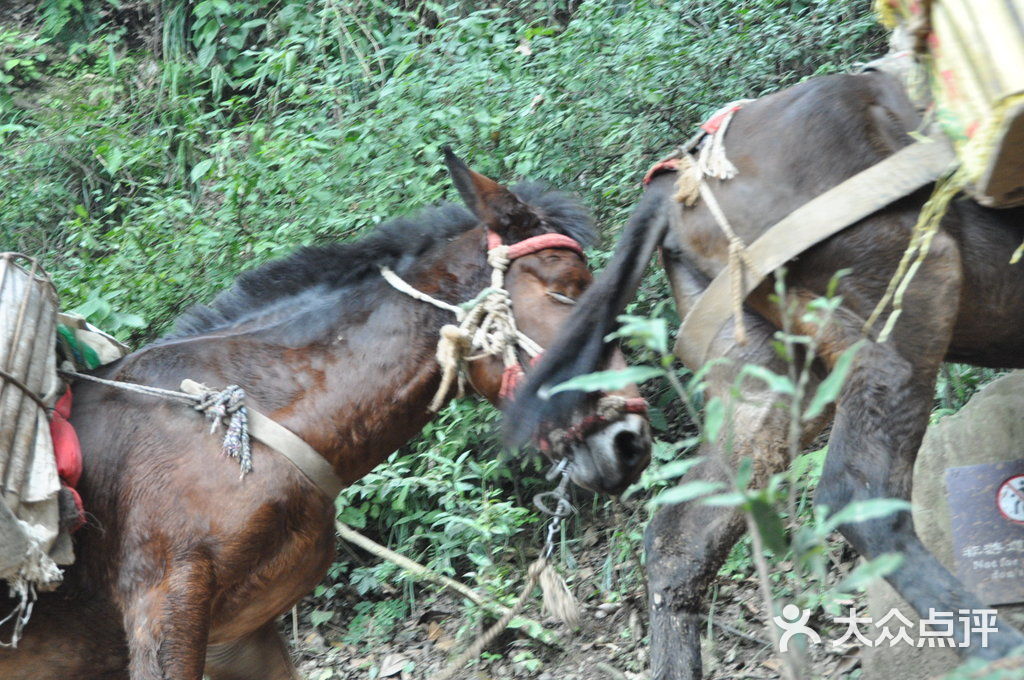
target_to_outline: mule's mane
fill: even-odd
[[[208,305],[196,305],[182,315],[166,339],[190,337],[226,328],[271,304],[318,286],[336,290],[357,284],[371,276],[379,276],[380,267],[386,265],[401,275],[430,249],[478,225],[478,220],[462,205],[443,203],[406,217],[397,218],[381,225],[369,235],[353,242],[303,247],[290,255],[267,263],[240,276],[230,288],[221,293]],[[595,241],[595,233],[589,213],[579,202],[565,194],[548,190],[541,184],[525,183],[511,188],[516,195],[541,213],[550,228],[573,238],[585,246]]]

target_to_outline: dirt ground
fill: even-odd
[[[619,602],[604,602],[599,591],[586,585],[576,585],[577,595],[584,599],[581,626],[575,633],[540,612],[539,593],[524,612],[560,635],[561,647],[544,645],[517,631],[507,631],[488,649],[487,658],[465,668],[457,677],[467,680],[497,680],[507,678],[526,678],[536,680],[646,680],[648,660],[645,595],[639,585]],[[289,616],[282,623],[282,630],[298,643],[293,645],[302,675],[309,680],[367,680],[386,677],[398,680],[425,680],[436,676],[476,635],[475,629],[457,641],[453,636],[462,623],[463,609],[456,598],[444,592],[423,601],[430,602],[399,623],[388,642],[372,649],[342,642],[350,620],[343,612],[359,599],[349,588],[342,588],[329,605],[341,614],[316,630],[308,622],[308,610],[325,604],[309,598],[301,605],[296,637]],[[704,675],[711,680],[773,680],[781,677],[781,663],[771,650],[766,612],[754,576],[719,577],[713,587],[710,633],[703,636]],[[808,662],[811,677],[856,679],[860,676],[858,647],[831,648],[832,637],[822,634],[826,644],[811,646]],[[579,565],[577,584],[596,581],[610,550],[601,538],[576,554]],[[638,569],[636,560],[615,566],[621,571]],[[828,627],[824,621],[811,620],[811,626],[822,632]],[[847,554],[850,563],[838,565],[841,572],[852,568],[853,557]]]

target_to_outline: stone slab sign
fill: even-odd
[[[1024,492],[1018,486],[1024,487],[1024,458],[1011,461],[955,467],[946,470],[947,501],[951,512],[952,547],[956,564],[956,576],[987,605],[1024,603]]]

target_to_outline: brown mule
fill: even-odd
[[[994,211],[964,197],[954,202],[904,298],[902,313],[889,340],[880,343],[873,329],[856,358],[837,401],[827,460],[815,500],[835,511],[852,501],[884,497],[909,499],[913,465],[931,410],[937,370],[944,360],[996,367],[1024,367],[1024,266],[1008,263],[1024,236],[1024,209]],[[724,141],[728,157],[740,171],[734,179],[708,181],[735,232],[748,244],[799,206],[909,144],[919,119],[898,82],[883,73],[821,77],[744,105],[734,116]],[[728,241],[703,201],[682,211],[675,201],[675,173],[655,177],[632,217],[607,271],[596,281],[509,410],[514,438],[530,431],[541,417],[557,418],[576,403],[570,393],[545,402],[536,396],[540,387],[595,370],[611,349],[604,339],[614,328],[616,317],[634,293],[645,265],[658,246],[681,314],[688,312],[694,299],[727,264]],[[731,508],[688,503],[662,508],[647,528],[646,543],[650,601],[653,680],[693,679],[702,676],[699,633],[705,627],[701,604],[706,589],[744,528],[743,518]],[[811,388],[856,341],[896,269],[930,187],[874,213],[788,263],[788,296],[797,307],[789,326],[795,334],[813,335],[820,331],[804,318],[805,303],[823,295],[838,270],[850,270],[837,287],[843,302],[833,322],[823,333]],[[917,537],[908,511],[840,527],[841,534],[867,559],[892,551],[904,555],[903,565],[885,578],[919,614],[983,608],[983,604],[937,561]],[[760,480],[787,467],[787,415],[780,396],[749,379],[731,432],[735,434],[732,457],[726,456],[721,442],[705,442],[700,453],[707,461],[688,478],[726,480],[738,457],[753,457]],[[770,296],[775,283],[769,280],[747,298],[745,317],[749,342],[736,344],[731,320],[719,333],[711,355],[734,360],[711,371],[708,394],[728,398],[740,365],[751,362],[785,374],[785,366],[771,346],[775,331],[783,326],[780,309]],[[976,630],[958,653],[996,659],[1024,642],[1022,635],[1002,621],[984,646]],[[813,438],[829,421],[826,416],[801,425],[803,441]],[[963,640],[964,626],[957,622],[956,640]]]
[[[225,457],[201,416],[182,404],[78,381],[73,414],[86,462],[80,490],[93,519],[76,536],[77,561],[59,591],[41,597],[18,650],[0,650],[0,678],[179,680],[292,679],[297,676],[273,622],[323,577],[334,555],[334,504],[280,454],[254,441],[254,470],[241,479],[237,463]],[[357,480],[413,436],[431,419],[427,406],[439,386],[441,372],[434,355],[440,329],[453,315],[395,290],[380,275],[384,265],[420,291],[453,304],[474,298],[489,282],[488,231],[510,245],[555,232],[581,242],[593,238],[588,215],[568,197],[526,184],[512,191],[472,171],[449,154],[452,178],[472,212],[450,204],[384,225],[376,234],[352,244],[307,249],[246,274],[210,306],[185,315],[175,334],[98,371],[100,377],[173,389],[186,377],[213,386],[239,384],[246,390],[249,404],[302,437],[322,455],[346,484]],[[549,343],[592,278],[578,249],[563,245],[521,254],[508,265],[505,281],[519,329],[542,346]],[[596,490],[617,491],[634,480],[649,460],[650,437],[645,418],[630,413],[591,429],[572,443],[573,480]],[[468,383],[474,391],[496,404],[506,370],[500,358],[488,355],[468,362]]]

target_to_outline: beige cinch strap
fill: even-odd
[[[267,416],[248,406],[247,410],[250,435],[282,454],[328,497],[333,500],[345,486],[341,479],[336,475],[333,468],[316,450],[294,433]],[[198,396],[204,394],[204,386],[190,379],[184,379],[181,384],[181,390],[186,393]]]
[[[934,181],[953,166],[955,155],[949,143],[943,137],[931,137],[907,146],[799,207],[769,229],[745,249],[746,257],[743,269],[742,293],[743,299],[772,272],[809,248],[897,200]],[[675,352],[690,369],[700,368],[708,359],[710,346],[730,316],[733,293],[728,268],[719,273],[699,298],[682,323],[675,346]]]

